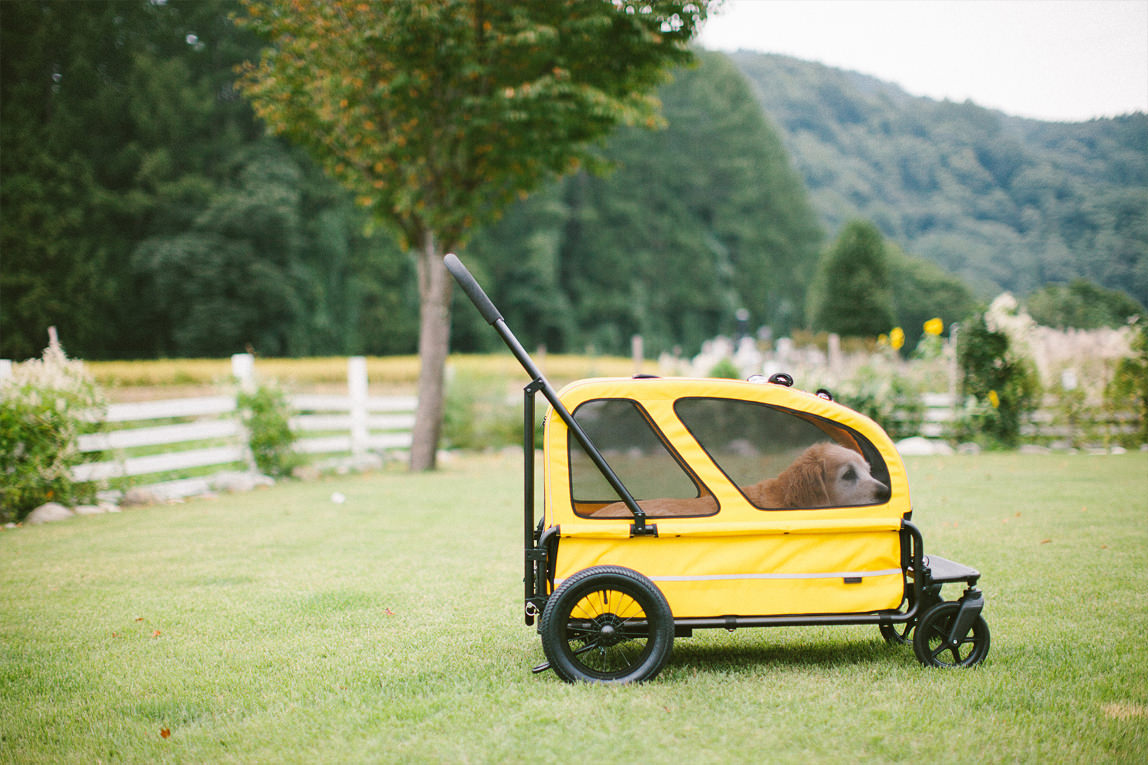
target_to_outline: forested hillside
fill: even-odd
[[[929,258],[966,280],[983,299],[1005,288],[1024,296],[1048,282],[1067,282],[1079,277],[1125,292],[1148,305],[1148,114],[1082,123],[1049,123],[1012,117],[968,103],[941,102],[910,96],[895,86],[862,75],[781,56],[741,52],[731,58],[749,80],[766,113],[779,130],[817,210],[831,233],[855,216],[869,219],[906,251]]]
[[[734,331],[738,309],[780,334],[807,323],[807,298],[821,253],[849,218],[871,218],[889,240],[895,319],[910,330],[935,314],[960,319],[970,300],[956,273],[986,299],[1003,287],[1025,295],[1042,285],[1082,276],[1148,303],[1148,119],[1143,115],[1070,126],[1019,120],[979,108],[915,98],[873,79],[775,56],[701,54],[696,68],[680,71],[659,92],[668,126],[661,131],[622,130],[600,148],[616,169],[603,177],[577,173],[522,201],[460,253],[487,287],[525,343],[560,351],[626,352],[631,334],[643,333],[650,353],[679,346],[689,354],[714,333]],[[53,324],[71,355],[89,358],[225,355],[250,348],[264,355],[413,353],[416,347],[417,301],[413,261],[298,150],[268,135],[234,87],[237,65],[258,55],[259,42],[229,22],[238,0],[30,0],[0,3],[0,359],[38,355]],[[497,340],[457,295],[453,346],[460,351],[496,347]]]

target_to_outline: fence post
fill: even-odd
[[[841,343],[841,339],[839,335],[835,333],[828,334],[827,351],[827,359],[830,372],[835,376],[842,374],[843,368],[843,359]]]
[[[367,451],[368,431],[367,414],[368,382],[366,358],[361,356],[356,356],[348,358],[348,390],[350,401],[350,411],[351,427],[350,432],[352,457],[359,458],[365,455]]]
[[[247,353],[240,353],[231,355],[232,376],[238,382],[240,393],[253,393],[255,389],[254,362],[254,355]],[[256,471],[257,467],[254,456],[250,446],[250,432],[240,415],[240,435],[244,454],[244,458],[249,470]]]
[[[247,392],[251,392],[254,388],[254,355],[246,353],[240,353],[231,355],[232,375],[238,382],[242,391]]]
[[[13,370],[13,361],[8,359],[0,359],[0,381],[12,376]]]

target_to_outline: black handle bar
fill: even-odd
[[[493,326],[524,369],[538,385],[538,389],[549,402],[558,416],[566,425],[575,439],[634,516],[633,533],[639,535],[656,535],[656,526],[646,524],[646,515],[580,425],[559,399],[557,392],[545,377],[513,333],[496,307],[469,271],[455,254],[451,253],[444,256],[445,266],[478,309],[485,320]]]
[[[451,253],[444,256],[445,266],[462,288],[487,322],[492,325],[503,319],[500,313],[488,296],[469,271],[455,254]]]

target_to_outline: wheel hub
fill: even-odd
[[[601,647],[609,647],[624,641],[626,637],[622,629],[623,625],[622,620],[613,614],[607,613],[596,617],[594,621],[597,634],[597,644]]]

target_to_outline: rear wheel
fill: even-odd
[[[668,604],[658,587],[645,576],[627,568],[612,566],[599,566],[579,571],[561,584],[547,602],[540,625],[543,648],[551,667],[567,682],[627,683],[652,679],[668,661],[674,635],[673,618]]]
[[[930,608],[921,618],[913,638],[914,652],[919,661],[927,666],[947,668],[976,666],[987,656],[990,644],[990,635],[987,623],[982,616],[978,615],[967,635],[954,645],[947,639],[960,609],[960,602],[944,602]]]

